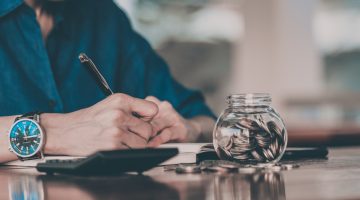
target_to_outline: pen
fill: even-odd
[[[91,59],[84,53],[80,53],[79,58],[80,62],[85,66],[90,69],[90,70],[95,77],[96,77],[96,81],[98,82],[100,86],[103,90],[106,95],[109,96],[113,94],[114,94],[107,82],[98,69]]]
[[[95,76],[97,81],[100,85],[106,95],[109,96],[113,94],[114,94],[107,82],[100,72],[96,66],[88,56],[84,53],[80,53],[79,58],[80,62],[84,65],[91,70],[92,74]],[[138,113],[134,112],[132,112],[132,115],[138,118],[142,118],[141,117]]]

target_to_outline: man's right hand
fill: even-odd
[[[41,124],[45,131],[46,135],[45,154],[57,154],[85,156],[99,150],[108,150],[128,148],[142,148],[146,147],[147,143],[153,132],[152,126],[149,122],[158,112],[158,108],[156,104],[145,100],[134,98],[124,94],[114,94],[102,101],[88,108],[71,113],[65,114],[41,114]],[[133,116],[135,112],[138,117]]]

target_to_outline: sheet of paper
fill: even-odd
[[[199,152],[201,147],[210,143],[166,143],[168,144],[163,144],[158,147],[159,148],[178,148],[180,154],[181,153],[197,153]]]
[[[183,163],[185,164],[192,163],[196,163],[196,152],[197,154],[200,150],[200,148],[209,143],[167,143],[169,144],[164,144],[159,146],[158,148],[178,148],[179,152],[179,154],[160,164],[161,165],[171,165]]]

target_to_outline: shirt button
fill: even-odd
[[[54,100],[49,100],[49,102],[48,102],[50,107],[52,107],[52,108],[56,106],[56,101]]]

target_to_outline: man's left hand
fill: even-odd
[[[185,119],[177,112],[169,102],[165,101],[161,101],[155,97],[150,96],[145,99],[152,102],[158,105],[159,110],[158,114],[152,119],[151,123],[153,127],[153,138],[149,141],[148,146],[155,147],[161,144],[169,142],[194,142],[198,138],[201,133],[201,126],[194,121]]]

